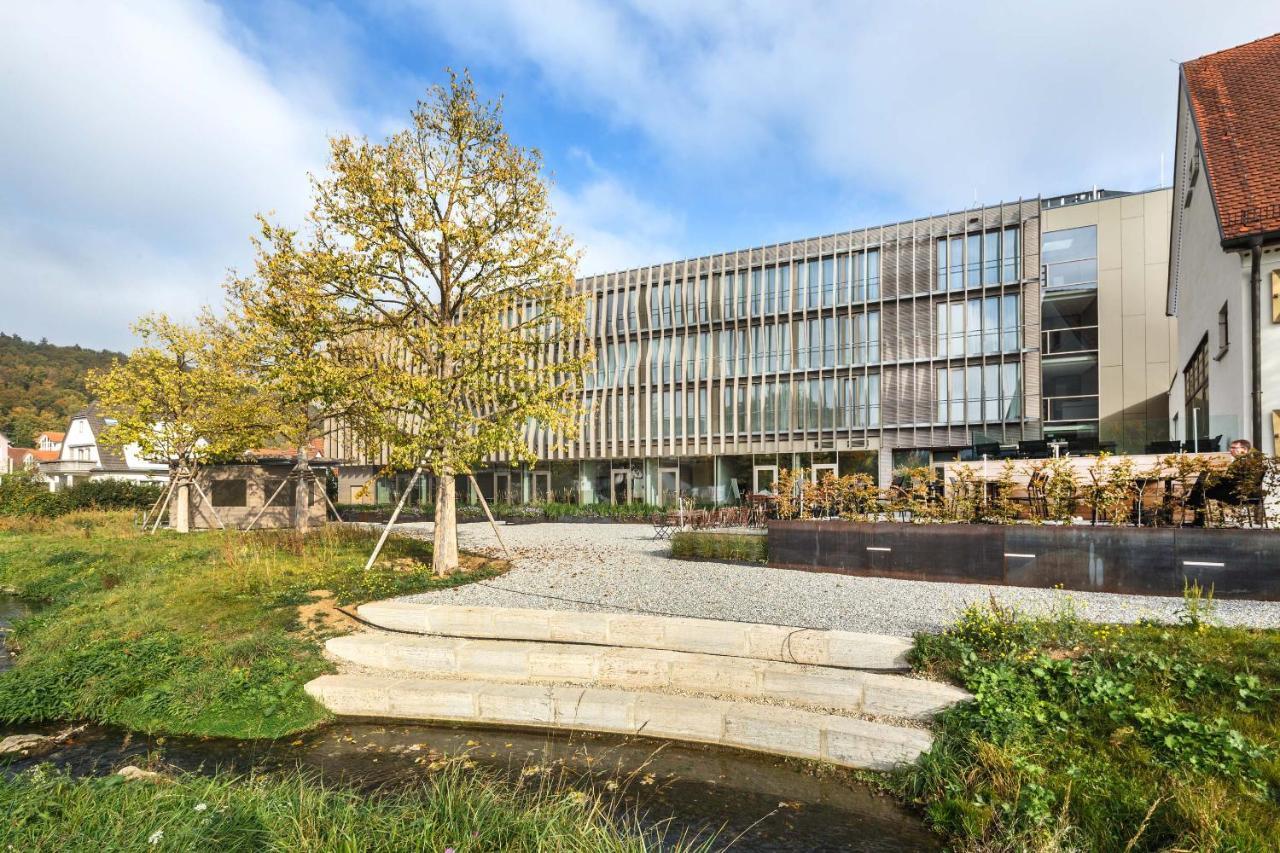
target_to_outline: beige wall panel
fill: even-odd
[[[1148,262],[1161,258],[1166,258],[1169,252],[1172,190],[1165,190],[1144,195],[1144,214],[1145,248]]]
[[[1168,362],[1147,362],[1146,396],[1149,397],[1168,392],[1171,379],[1170,366]]]
[[[1119,270],[1101,270],[1099,274],[1098,309],[1099,329],[1099,364],[1104,365],[1119,365],[1122,359],[1121,294],[1121,278]]]
[[[1122,310],[1125,316],[1144,313],[1146,304],[1145,279],[1146,255],[1143,244],[1143,221],[1139,219],[1123,219],[1121,227],[1123,246],[1122,268],[1123,278],[1123,297]]]
[[[1121,216],[1126,219],[1142,217],[1144,212],[1144,199],[1142,195],[1129,195],[1121,198]]]
[[[1124,388],[1123,404],[1127,407],[1142,402],[1146,396],[1146,333],[1145,316],[1136,316],[1123,318],[1123,354]]]
[[[1101,417],[1106,417],[1119,414],[1123,408],[1123,395],[1124,387],[1122,367],[1118,366],[1102,367],[1099,371],[1099,413]]]
[[[1044,211],[1044,228],[1046,232],[1097,224],[1098,204],[1081,204],[1064,207]]]
[[[1119,200],[1112,200],[1083,206],[1097,208],[1095,219],[1098,227],[1098,235],[1099,269],[1120,269],[1123,260],[1122,232]]]
[[[1162,314],[1154,314],[1149,312],[1144,315],[1145,327],[1145,352],[1144,359],[1147,364],[1167,363],[1170,357],[1169,338],[1166,319]]]

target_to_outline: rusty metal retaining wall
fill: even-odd
[[[1057,526],[866,523],[825,520],[821,521],[772,521],[769,526],[769,565],[781,568],[938,581],[965,582],[1122,593],[1181,596],[1185,580],[1213,586],[1215,597],[1280,600],[1280,532],[1263,530]]]

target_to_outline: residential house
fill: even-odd
[[[71,418],[56,458],[39,463],[40,472],[48,480],[51,491],[58,491],[84,481],[100,479],[120,479],[138,482],[161,483],[168,481],[168,464],[143,459],[135,443],[121,449],[104,446],[100,442],[100,437],[113,422],[98,413],[96,405],[91,405]]]
[[[1166,312],[1177,319],[1177,345],[1169,401],[1170,432],[1197,447],[1244,437],[1268,454],[1280,453],[1280,33],[1181,64],[1179,78],[1173,207]]]

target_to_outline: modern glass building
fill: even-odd
[[[589,296],[588,332],[598,360],[583,389],[587,414],[577,439],[558,447],[554,436],[534,432],[532,440],[542,462],[529,470],[496,465],[475,475],[486,498],[528,500],[549,497],[579,501],[668,503],[680,496],[707,503],[734,503],[750,492],[769,491],[782,468],[805,467],[814,474],[864,472],[886,483],[893,468],[949,459],[974,444],[1040,438],[1040,200],[1035,199],[580,279],[579,285]]]
[[[1172,321],[1164,317],[1156,291],[1166,265],[1170,192],[1126,193],[1097,190],[1073,195],[1030,199],[830,235],[583,278],[577,284],[588,297],[588,338],[598,357],[583,390],[586,415],[579,436],[567,443],[534,428],[529,437],[541,462],[529,469],[496,462],[475,473],[485,498],[518,502],[550,498],[574,502],[737,503],[750,493],[769,492],[782,468],[807,468],[813,476],[865,472],[887,486],[894,469],[934,464],[1023,442],[1066,441],[1074,451],[1099,447],[1141,453],[1146,442],[1164,438]],[[371,468],[342,482],[342,499],[373,475]],[[396,479],[381,482],[371,498],[384,502],[398,491]],[[476,499],[466,478],[459,481],[459,499]]]

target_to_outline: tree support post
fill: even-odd
[[[421,465],[416,468],[397,505],[381,534],[379,539],[365,566],[365,571],[370,570],[383,547],[391,529],[403,508],[409,495],[420,476],[422,471]]]
[[[469,474],[469,479],[479,498],[485,513],[505,556],[510,560],[510,553],[503,540],[491,512],[487,502],[474,477],[474,474]]]

